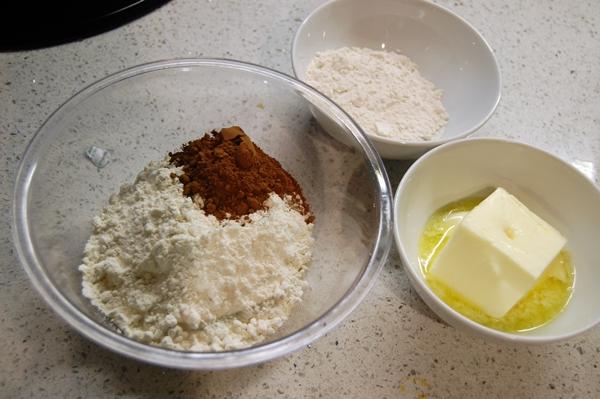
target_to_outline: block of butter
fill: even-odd
[[[453,233],[447,244],[440,252],[430,271],[430,276],[443,283],[492,317],[499,318],[506,314],[534,285],[536,281],[564,246],[566,239],[554,228],[531,211],[516,198],[501,188],[497,188],[494,192],[471,211],[464,218],[454,229]]]

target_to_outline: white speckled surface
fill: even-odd
[[[57,318],[34,292],[18,262],[12,246],[9,224],[13,180],[20,155],[42,121],[74,92],[105,75],[136,64],[165,58],[204,56],[225,57],[254,62],[290,73],[290,51],[292,36],[302,20],[320,1],[263,0],[255,2],[175,0],[153,13],[122,28],[80,42],[42,50],[0,54],[0,211],[4,222],[0,230],[0,351],[0,397],[29,397],[283,397],[507,397],[600,397],[600,327],[566,342],[546,346],[524,347],[488,343],[465,335],[439,322],[412,290],[395,254],[391,257],[371,295],[345,323],[312,346],[286,358],[263,365],[224,372],[201,373],[161,369],[125,359],[84,340]],[[600,7],[595,0],[504,2],[484,0],[476,2],[439,1],[469,20],[486,37],[497,54],[503,76],[503,98],[496,113],[477,135],[508,137],[539,146],[580,167],[599,185],[600,181]],[[396,186],[408,163],[387,161],[392,185]]]

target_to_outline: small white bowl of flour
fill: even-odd
[[[421,0],[396,1],[378,0],[367,2],[359,0],[330,1],[311,13],[297,31],[292,48],[292,63],[295,75],[328,96],[353,117],[369,137],[381,156],[392,159],[408,159],[415,158],[443,143],[465,137],[479,129],[492,115],[500,99],[500,75],[497,63],[490,47],[482,36],[464,20],[440,6]],[[314,110],[315,117],[320,121],[319,110]]]

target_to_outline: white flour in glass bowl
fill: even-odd
[[[243,220],[219,220],[200,209],[191,199],[182,194],[182,185],[170,175],[181,171],[165,161],[152,162],[138,175],[134,184],[122,186],[119,193],[112,196],[109,205],[94,220],[94,231],[85,248],[85,256],[80,269],[83,274],[83,293],[127,336],[149,344],[190,351],[219,351],[248,347],[263,340],[277,330],[288,317],[294,305],[300,301],[306,284],[302,278],[311,260],[312,223],[307,224],[305,216],[293,208],[291,198],[282,198],[272,193],[265,203],[266,209],[252,213]]]

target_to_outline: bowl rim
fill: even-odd
[[[483,126],[492,116],[495,112],[500,102],[502,95],[502,76],[500,70],[498,61],[491,46],[482,34],[470,23],[465,19],[448,8],[438,4],[425,0],[409,0],[438,10],[454,19],[460,24],[464,25],[468,29],[479,39],[493,60],[493,70],[496,80],[496,97],[492,106],[486,114],[482,116],[478,122],[464,132],[454,137],[419,142],[413,141],[402,141],[390,138],[373,135],[363,130],[366,135],[372,140],[382,144],[395,145],[400,145],[415,150],[426,148],[432,148],[450,142],[463,139],[473,134]],[[296,51],[301,34],[313,17],[335,3],[341,3],[355,0],[330,0],[314,9],[302,22],[296,31],[295,35],[292,42],[292,48],[290,53],[293,75],[299,80],[304,82],[298,75],[298,69],[296,59]],[[319,90],[313,87],[323,95]]]
[[[497,330],[480,324],[464,316],[449,306],[435,294],[425,282],[419,268],[412,268],[400,233],[401,227],[398,218],[398,210],[404,193],[411,182],[416,171],[433,158],[443,153],[453,150],[457,147],[482,143],[493,146],[497,149],[497,144],[520,147],[528,151],[535,152],[547,158],[549,162],[553,162],[565,167],[577,176],[582,184],[590,186],[596,194],[598,200],[600,203],[600,189],[591,180],[572,165],[554,154],[529,144],[514,140],[489,137],[491,138],[477,138],[463,139],[442,145],[428,152],[411,165],[398,185],[394,198],[394,216],[393,227],[395,244],[405,270],[409,275],[411,284],[427,304],[429,299],[434,302],[438,309],[442,309],[444,314],[428,305],[435,313],[443,319],[449,318],[454,322],[460,325],[470,333],[475,333],[501,341],[523,344],[545,344],[564,340],[581,334],[600,324],[600,315],[596,320],[589,323],[583,327],[567,333],[551,335],[542,337],[536,336],[529,336]]]
[[[53,311],[85,337],[112,351],[144,362],[173,368],[205,370],[219,370],[255,364],[281,357],[308,345],[334,328],[358,306],[373,286],[386,260],[392,244],[391,232],[392,190],[383,162],[359,126],[338,106],[309,86],[286,74],[254,64],[229,59],[209,58],[181,58],[146,63],[128,68],[109,75],[85,87],[69,98],[48,117],[31,139],[25,150],[16,175],[12,211],[12,236],[19,260],[34,287]],[[221,68],[237,70],[272,79],[292,88],[309,100],[314,100],[328,109],[339,123],[347,127],[360,146],[366,163],[371,166],[377,190],[379,216],[377,233],[373,248],[368,261],[349,288],[338,301],[315,320],[299,329],[274,341],[256,345],[250,348],[219,352],[187,352],[157,347],[141,343],[115,332],[91,319],[75,307],[54,285],[37,255],[29,234],[28,209],[29,189],[37,164],[38,147],[47,126],[78,103],[111,85],[146,74],[170,69],[175,70],[186,68]]]

